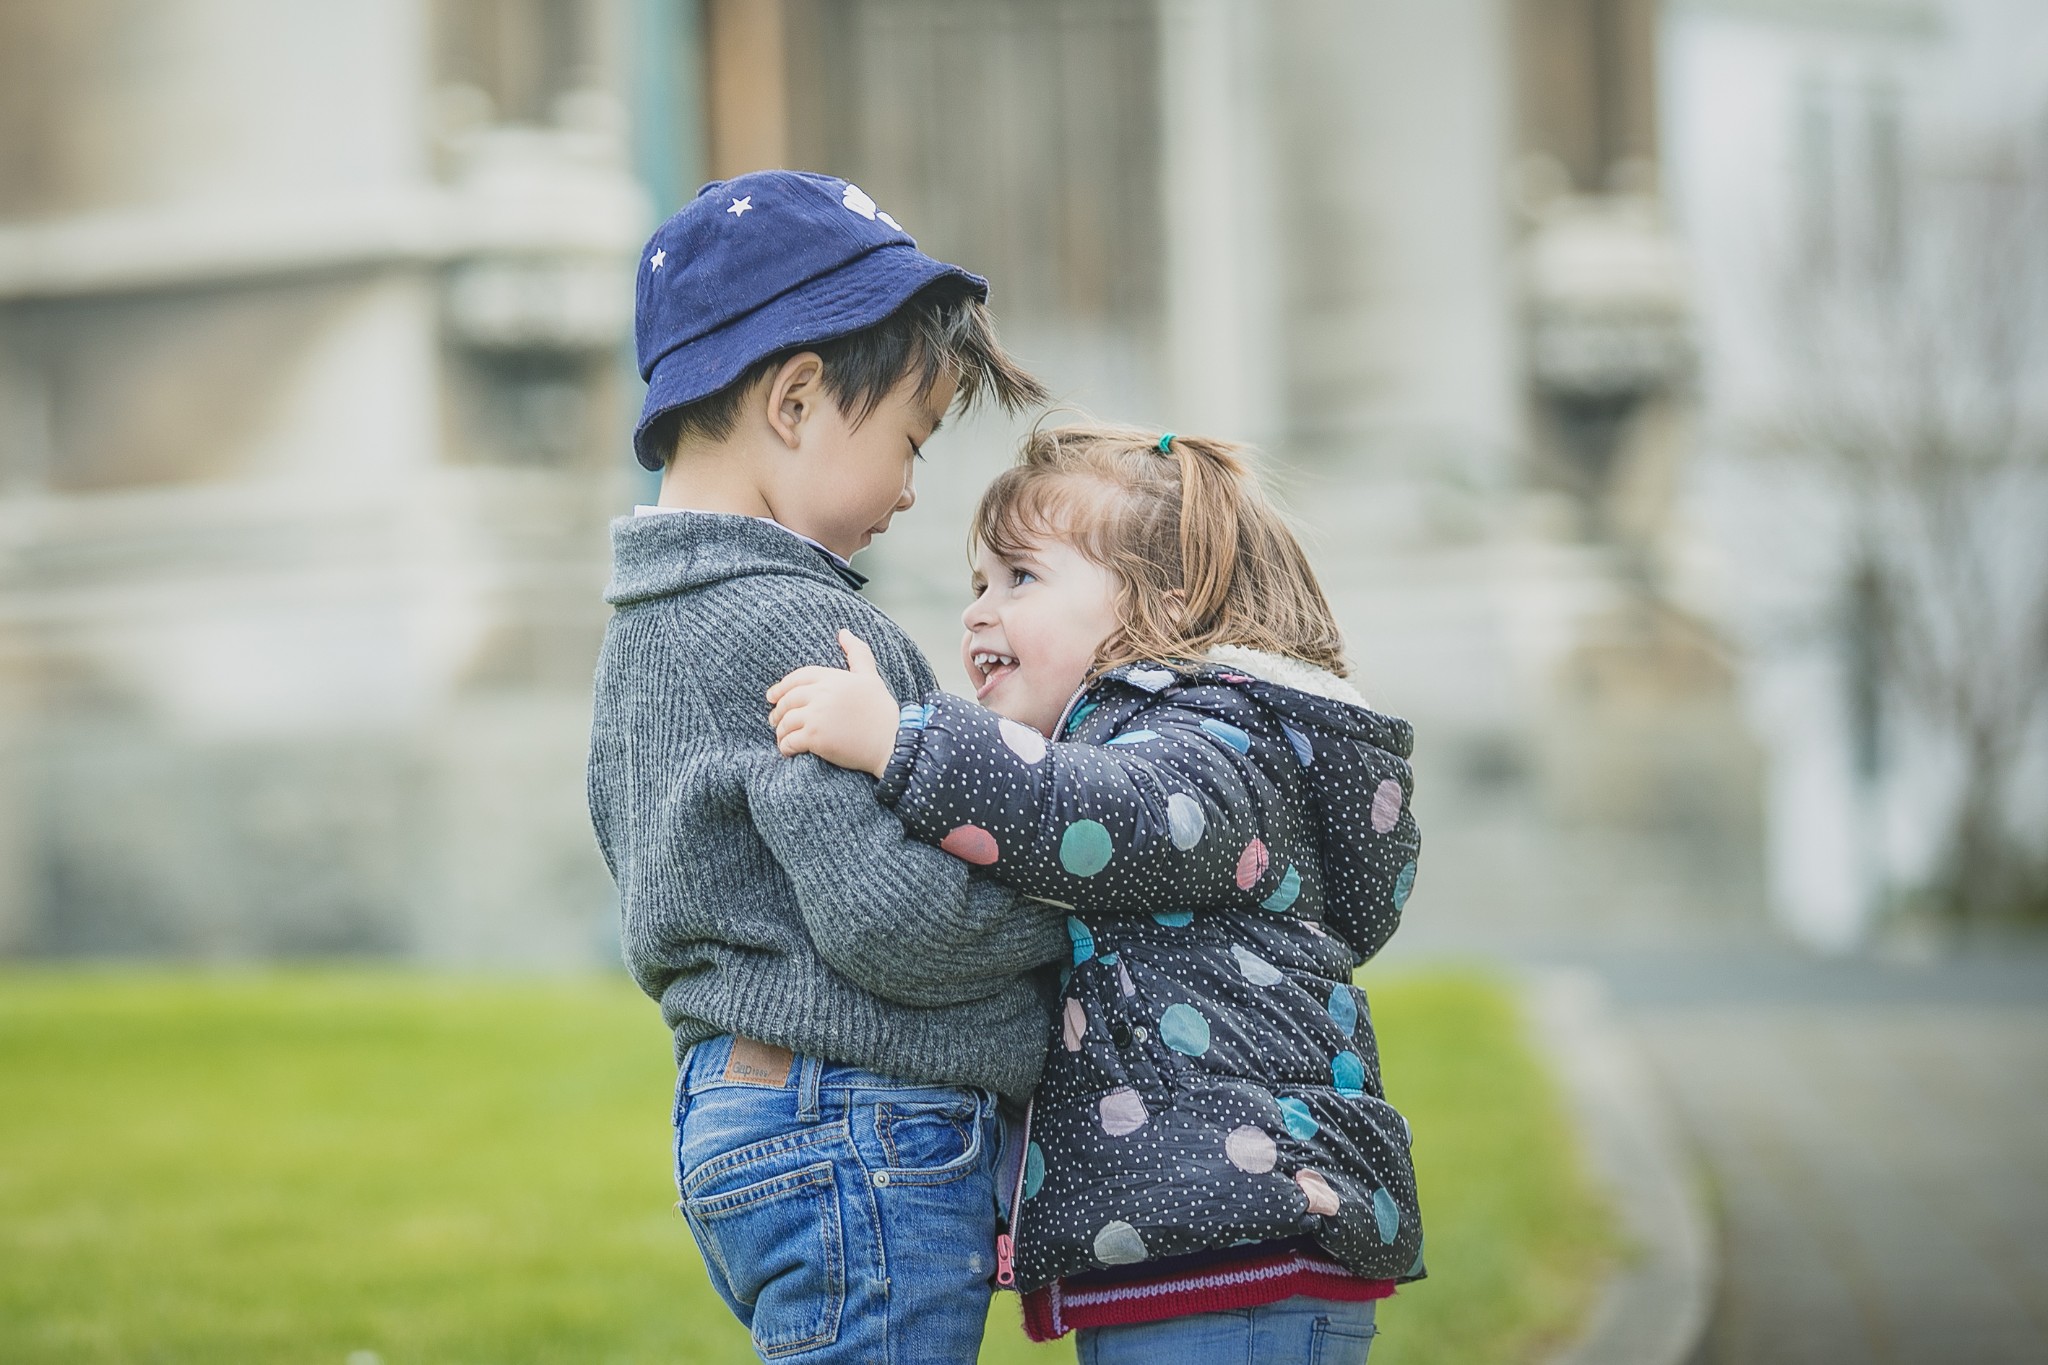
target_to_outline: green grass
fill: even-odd
[[[1584,1176],[1575,1140],[1551,1081],[1526,1045],[1514,999],[1497,981],[1475,974],[1400,975],[1383,981],[1370,971],[1361,975],[1371,1000],[1388,1097],[1411,1121],[1429,1278],[1402,1291],[1380,1308],[1372,1365],[1497,1365],[1538,1359],[1571,1336],[1619,1247],[1611,1218]]]
[[[11,973],[0,977],[0,1359],[8,1362],[309,1363],[457,1364],[719,1362],[752,1360],[745,1337],[706,1284],[668,1182],[671,1062],[651,1006],[621,981],[507,981],[367,971],[191,976],[136,972]],[[1513,1361],[1568,1329],[1586,1303],[1609,1245],[1604,1218],[1578,1178],[1551,1093],[1519,1043],[1511,1005],[1482,978],[1427,976],[1372,983],[1390,1090],[1416,1127],[1431,1277],[1384,1306],[1375,1363]],[[1031,1349],[1017,1333],[1015,1300],[997,1298],[984,1362],[1071,1360],[1067,1344]]]

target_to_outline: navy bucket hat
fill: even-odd
[[[636,285],[636,343],[639,371],[649,386],[634,438],[636,456],[647,469],[660,470],[667,452],[648,448],[649,425],[664,413],[707,397],[735,382],[751,365],[778,352],[832,340],[881,322],[927,285],[947,277],[962,280],[976,297],[986,300],[989,285],[981,277],[923,254],[907,232],[858,187],[832,176],[770,169],[704,185],[695,198],[656,230],[641,254]]]

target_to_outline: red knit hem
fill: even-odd
[[[1201,1313],[1256,1307],[1298,1296],[1353,1302],[1382,1299],[1395,1293],[1395,1281],[1365,1280],[1332,1263],[1296,1252],[1283,1257],[1224,1264],[1193,1273],[1099,1287],[1074,1286],[1062,1280],[1022,1295],[1026,1336],[1035,1341],[1053,1340],[1074,1329],[1140,1323]]]

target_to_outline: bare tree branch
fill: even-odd
[[[1889,697],[1947,740],[1963,764],[1963,787],[1935,892],[1954,912],[1977,917],[2048,912],[2048,862],[2013,828],[2011,783],[2020,766],[2019,747],[2048,703],[2048,285],[2048,157],[2027,157],[2011,146],[1986,148],[1971,166],[1909,177],[1893,202],[1850,214],[1845,242],[1787,272],[1777,298],[1784,399],[1756,431],[1763,449],[1820,472],[1852,519],[1837,577],[1841,593],[1877,594],[1878,608],[1840,614],[1884,639],[1854,653],[1888,675],[1859,695]],[[1878,209],[1899,214],[1895,242],[1875,217]]]

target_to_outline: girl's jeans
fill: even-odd
[[[1084,1329],[1078,1333],[1079,1365],[1224,1365],[1266,1365],[1365,1365],[1375,1331],[1375,1302],[1339,1302],[1296,1297],[1255,1308],[1208,1313],[1126,1326]]]
[[[747,1328],[762,1359],[826,1365],[835,1362],[972,1362],[982,1340],[994,1273],[995,1171],[999,1142],[995,1101],[982,1090],[915,1084],[856,1068],[765,1050],[721,1037],[695,1045],[683,1060],[675,1113],[677,1184],[685,1214],[715,1289]]]

